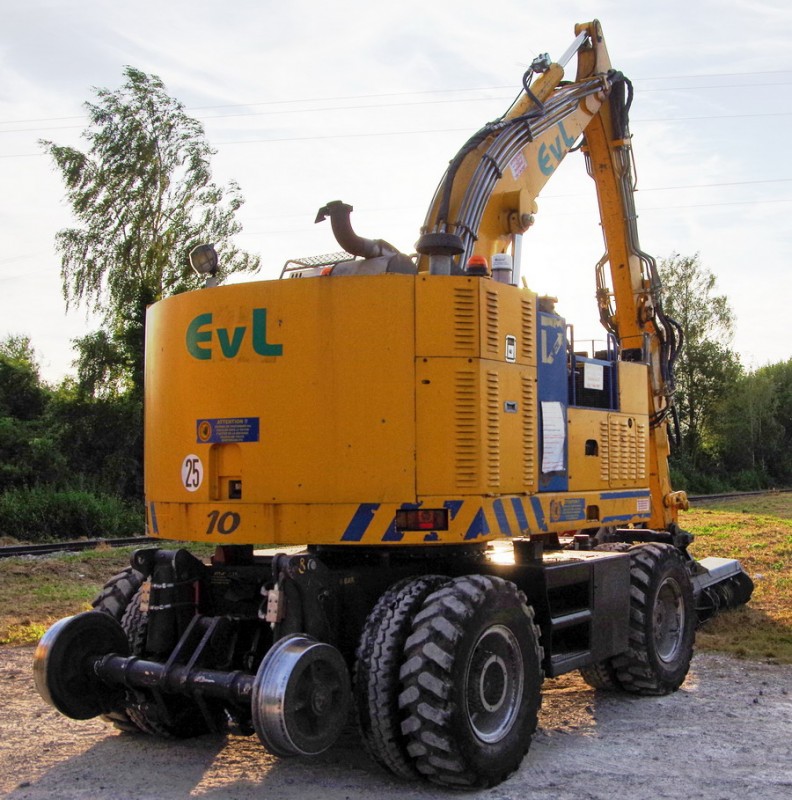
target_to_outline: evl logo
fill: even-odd
[[[215,339],[222,354],[225,358],[234,358],[239,352],[242,344],[249,332],[252,348],[257,355],[268,357],[282,356],[283,352],[283,344],[271,344],[267,338],[267,308],[252,309],[252,326],[239,326],[232,328],[212,328],[213,318],[212,313],[200,314],[191,321],[186,331],[186,346],[190,355],[199,360],[209,360],[213,357]]]
[[[568,135],[564,128],[563,121],[558,126],[559,133],[555,137],[549,144],[543,143],[540,147],[537,155],[538,165],[542,173],[546,176],[552,175],[556,168],[574,143],[575,140]]]

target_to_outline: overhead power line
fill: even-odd
[[[213,142],[217,146],[248,144],[259,144],[355,138],[416,135],[443,133],[463,133],[471,131],[469,127],[463,128],[405,130],[401,131],[365,132],[286,137],[271,137],[254,139],[234,140],[224,140]],[[685,117],[658,117],[633,119],[632,123],[663,122],[668,123],[725,119],[740,119],[791,116],[792,112],[770,112],[768,113],[716,115],[708,115]],[[21,153],[17,154],[0,154],[0,159],[25,158],[47,155],[43,153]],[[19,131],[4,131],[8,132],[21,132]]]
[[[416,90],[352,95],[310,97],[279,100],[271,100],[189,107],[185,109],[190,113],[199,111],[281,105],[293,105],[318,102],[340,102],[352,100],[380,99],[435,94],[454,94],[464,92],[473,92],[515,90],[516,85],[505,85],[443,89]],[[710,73],[642,78],[633,78],[633,83],[644,81],[703,79],[738,77],[746,77],[746,73],[732,72],[728,73]],[[757,89],[757,84],[753,80],[751,83],[731,84],[717,84],[701,86],[681,86],[650,88],[643,88],[641,92],[682,91],[702,89],[741,88]],[[70,116],[48,117],[8,120],[0,120],[0,125],[49,123],[85,119],[84,114]],[[494,99],[510,99],[489,96],[484,98],[468,98],[463,101],[451,100],[418,101],[406,105],[478,101]],[[768,70],[749,73],[751,78],[760,75],[792,75],[792,70]],[[379,108],[397,104],[367,104],[361,108]],[[255,112],[239,116],[252,116],[269,113],[291,113],[290,112]],[[305,109],[305,111],[344,110],[331,107],[327,109]],[[218,118],[238,115],[214,115],[203,119]],[[787,86],[788,82],[776,82],[772,86]]]

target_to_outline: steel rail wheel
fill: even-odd
[[[336,648],[304,634],[292,634],[276,642],[261,662],[253,685],[251,701],[253,725],[261,741],[270,752],[279,756],[316,755],[328,749],[336,740],[347,721],[351,697],[349,672],[342,656]]]
[[[34,656],[33,676],[36,688],[43,699],[63,714],[74,719],[90,719],[117,707],[123,698],[123,689],[108,686],[96,676],[93,667],[95,661],[108,654],[128,655],[129,649],[127,638],[118,622],[107,615],[89,611],[57,621],[39,641]]]

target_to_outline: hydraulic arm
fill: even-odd
[[[537,57],[523,79],[524,91],[502,118],[483,127],[471,138],[452,161],[436,193],[417,246],[421,257],[418,268],[437,273],[461,269],[474,254],[490,259],[501,253],[510,253],[518,266],[522,253],[522,237],[534,222],[537,196],[568,152],[579,143],[585,153],[588,172],[595,182],[606,249],[606,254],[597,266],[597,294],[602,324],[613,335],[624,360],[649,361],[651,381],[647,389],[651,401],[650,478],[653,513],[650,526],[667,530],[676,524],[677,510],[688,506],[684,493],[672,491],[666,463],[670,451],[667,422],[673,408],[673,365],[682,337],[677,324],[663,314],[660,283],[654,260],[640,249],[637,233],[631,146],[628,117],[632,96],[632,84],[611,66],[599,21],[576,25],[576,40],[556,64],[546,56]],[[564,81],[564,66],[577,53],[577,74],[574,81]],[[604,266],[609,264],[611,288],[606,285]]]

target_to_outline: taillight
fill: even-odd
[[[399,530],[429,531],[448,530],[448,509],[422,509],[403,509],[397,510],[395,518],[395,527]]]

